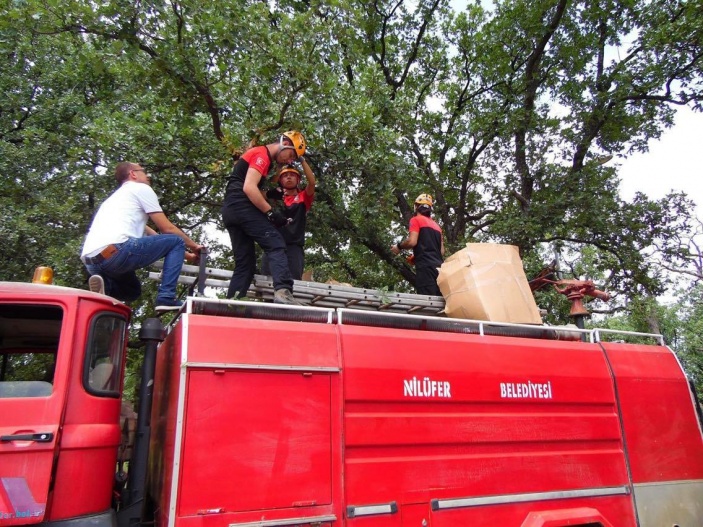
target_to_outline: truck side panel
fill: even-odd
[[[151,439],[165,445],[153,462],[152,479],[165,477],[158,503],[163,513],[156,523],[161,527],[193,527],[305,525],[363,527],[430,525],[436,527],[463,525],[481,526],[560,527],[567,525],[601,525],[605,527],[652,527],[667,524],[692,527],[700,517],[701,435],[683,374],[670,351],[649,346],[605,345],[575,341],[556,341],[369,326],[183,314],[160,351],[153,422],[158,423]],[[673,415],[656,398],[679,402]],[[673,515],[652,514],[653,510],[674,510]],[[681,430],[662,433],[667,423]],[[666,465],[666,472],[655,468],[657,462]],[[699,458],[684,468],[686,459]]]
[[[181,362],[183,331],[183,324],[177,324],[169,334],[158,350],[156,359],[155,384],[151,421],[152,431],[151,433],[147,487],[151,503],[155,508],[155,525],[170,525],[174,516],[171,503],[176,447],[179,413],[179,390],[182,374],[180,366]]]
[[[187,358],[189,363],[238,364],[269,366],[307,366],[317,368],[339,368],[339,358],[334,331],[336,327],[328,324],[317,324],[260,319],[244,319],[190,315]]]
[[[512,526],[519,527],[564,527],[568,526],[589,527],[620,527],[624,525],[634,525],[631,499],[624,497],[606,497],[563,499],[524,503],[513,503],[509,505],[480,506],[469,508],[432,512],[430,526],[435,527],[455,527],[459,525],[478,527]],[[538,521],[541,519],[545,520],[551,517],[559,518],[554,521]]]
[[[703,514],[703,442],[688,383],[675,356],[668,348],[661,346],[629,345],[614,343],[602,343],[615,376],[639,519],[642,527],[677,524],[681,527],[698,525]]]
[[[208,527],[262,521],[281,521],[297,518],[296,524],[308,524],[303,520],[324,525],[341,516],[341,394],[337,337],[334,325],[185,315],[173,330],[181,333],[182,346],[169,344],[170,363],[162,357],[157,368],[157,379],[168,377],[171,383],[169,398],[181,400],[177,408],[169,407],[166,421],[157,434],[176,436],[176,443],[157,453],[171,487],[161,492],[160,505],[168,508],[170,515],[159,519],[158,525]]]
[[[355,525],[391,525],[394,514],[360,517],[374,504],[397,504],[402,511],[408,505],[433,503],[432,525],[496,525],[493,514],[504,517],[504,525],[519,525],[525,518],[523,507],[514,506],[528,494],[531,501],[542,501],[557,492],[578,491],[564,502],[571,506],[597,505],[619,526],[635,525],[611,375],[598,345],[522,339],[348,326],[340,326],[344,363],[345,413],[345,497]],[[492,521],[478,522],[482,515],[479,497],[489,497]],[[600,492],[610,497],[595,499]]]

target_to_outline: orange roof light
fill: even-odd
[[[35,269],[33,278],[32,279],[32,283],[46,284],[49,285],[53,284],[53,272],[52,268],[44,266],[40,266]]]

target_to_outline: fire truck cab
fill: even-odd
[[[0,526],[52,523],[71,520],[78,517],[115,516],[111,509],[117,449],[120,443],[120,410],[129,308],[106,296],[57,286],[15,283],[0,283]]]

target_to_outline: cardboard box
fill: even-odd
[[[439,271],[438,284],[446,302],[445,313],[450,317],[468,319],[515,323],[543,324],[525,274],[517,246],[488,243],[484,244],[470,243],[467,247],[454,254],[445,261]]]

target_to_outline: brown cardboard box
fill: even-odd
[[[446,302],[445,311],[448,317],[515,323],[542,324],[540,314],[526,278],[517,247],[510,245],[469,243],[467,247],[454,254],[445,261],[439,271],[438,284]]]

